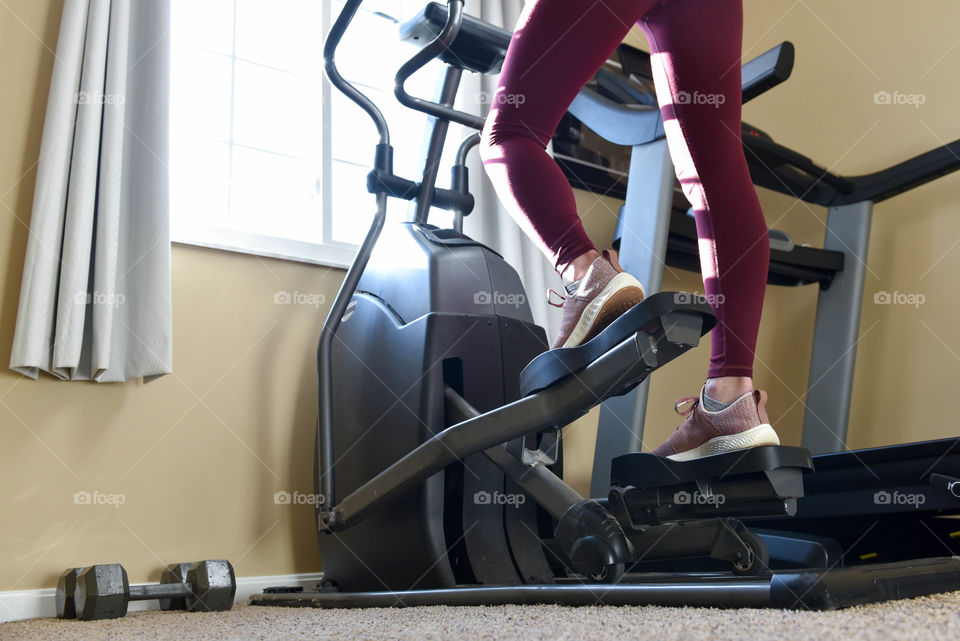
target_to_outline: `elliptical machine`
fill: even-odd
[[[480,128],[483,119],[451,107],[461,71],[496,72],[508,44],[481,45],[487,25],[463,14],[463,0],[430,5],[403,30],[429,42],[397,74],[396,96],[403,103],[435,118],[423,179],[416,183],[393,174],[388,126],[376,105],[340,76],[335,65],[335,48],[363,0],[348,0],[327,39],[324,56],[329,80],[370,115],[381,135],[366,188],[376,197],[377,213],[323,325],[318,353],[320,408],[315,456],[317,488],[323,500],[317,509],[317,524],[326,580],[314,590],[275,588],[251,599],[254,604],[353,607],[393,605],[513,603],[723,605],[795,607],[832,607],[937,591],[960,584],[960,564],[948,562],[921,570],[896,563],[865,577],[855,571],[768,573],[766,544],[741,524],[739,516],[789,517],[803,493],[802,474],[812,468],[807,450],[769,446],[681,463],[637,452],[614,459],[609,499],[585,499],[562,481],[561,428],[603,401],[630,391],[655,370],[697,345],[717,321],[703,298],[666,292],[651,295],[583,346],[548,351],[544,331],[534,324],[518,275],[496,252],[460,233],[459,221],[473,209],[464,159],[479,137],[473,134],[460,146],[449,189],[435,187],[436,171],[449,121]],[[631,573],[641,561],[707,556],[727,564],[728,571],[706,576]],[[404,80],[436,56],[449,64],[439,104],[406,93]],[[384,229],[388,196],[417,201],[416,219]],[[438,229],[425,220],[431,205],[456,212],[455,229]],[[442,29],[430,32],[442,10]]]

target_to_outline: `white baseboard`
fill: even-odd
[[[56,612],[55,601],[56,590],[50,588],[18,591],[0,591],[0,622],[19,620],[41,617],[54,617]],[[266,587],[282,585],[310,587],[323,580],[323,573],[246,577],[237,578],[237,590],[234,603],[245,603],[253,594],[258,594]],[[128,612],[158,609],[158,600],[130,602]]]

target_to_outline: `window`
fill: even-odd
[[[348,265],[368,227],[375,205],[365,188],[365,177],[372,163],[376,132],[367,115],[325,82],[322,55],[324,37],[344,4],[336,0],[173,0],[172,25],[171,112],[171,232],[174,241],[339,266]],[[418,173],[427,117],[400,106],[392,95],[393,77],[399,64],[414,53],[413,47],[398,40],[398,23],[414,15],[423,5],[422,0],[370,0],[364,4],[338,50],[338,68],[381,107],[391,127],[397,173],[411,178]],[[432,96],[440,64],[435,62],[407,83],[416,95]],[[390,217],[403,216],[407,203],[390,203]]]

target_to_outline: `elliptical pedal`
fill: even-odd
[[[749,531],[739,519],[752,516],[774,517],[795,515],[797,499],[803,497],[803,474],[813,469],[810,453],[806,449],[786,446],[763,446],[686,461],[676,461],[647,453],[631,453],[613,459],[610,491],[607,507],[617,518],[640,558],[649,561],[687,557],[708,557],[729,563],[735,575],[768,573],[769,552],[763,538]]]
[[[523,397],[544,389],[582,370],[627,340],[635,338],[642,356],[649,359],[652,366],[660,366],[698,344],[700,338],[715,326],[716,318],[704,297],[688,294],[678,295],[673,292],[659,292],[644,299],[614,321],[595,337],[580,346],[548,350],[531,361],[520,374],[520,392]],[[611,396],[625,393],[643,379],[639,379]]]

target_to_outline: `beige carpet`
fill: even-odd
[[[0,624],[0,640],[171,640],[184,641],[222,639],[278,641],[293,640],[429,640],[519,639],[523,641],[598,640],[626,641],[630,639],[687,640],[805,639],[853,641],[863,639],[956,639],[960,626],[960,592],[860,607],[833,612],[800,612],[772,610],[721,610],[700,608],[513,606],[479,607],[425,607],[401,609],[327,610],[238,606],[229,612],[209,614],[155,611],[132,613],[123,619],[93,622],[41,619]]]

